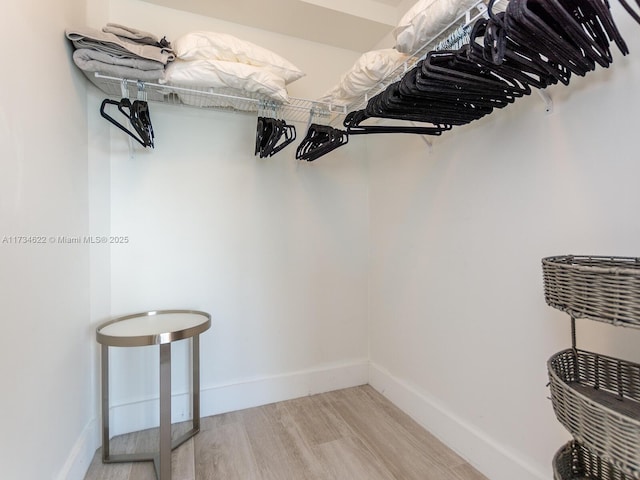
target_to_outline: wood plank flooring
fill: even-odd
[[[487,480],[481,474],[368,385],[361,386],[215,416],[202,418],[200,433],[174,451],[172,460],[173,480]],[[129,464],[103,464],[98,450],[84,480],[155,480],[152,462]],[[112,453],[152,451],[157,444],[157,429],[120,436],[112,440]]]

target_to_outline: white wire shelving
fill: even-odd
[[[188,106],[221,111],[270,114],[292,122],[305,122],[309,124],[313,122],[336,124],[349,112],[364,108],[369,99],[383,91],[391,84],[400,80],[405,73],[416,65],[428,52],[437,48],[443,39],[465,26],[472,25],[479,17],[487,15],[487,8],[484,0],[480,0],[460,15],[450,24],[435,35],[414,52],[388,76],[348,105],[344,106],[318,101],[292,97],[288,103],[278,102],[267,97],[249,92],[230,89],[198,88],[187,88],[151,82],[146,82],[109,76],[99,73],[87,74],[92,83],[109,96],[117,98],[127,97],[174,105]],[[497,0],[495,4],[506,4],[509,0]]]
[[[100,90],[112,97],[121,98],[125,97],[163,103],[171,105],[178,105],[232,112],[255,113],[264,112],[292,122],[309,122],[313,120],[323,120],[328,122],[336,116],[346,114],[346,108],[322,102],[292,97],[288,103],[279,102],[258,94],[230,89],[198,88],[187,88],[120,78],[96,73],[88,77]]]

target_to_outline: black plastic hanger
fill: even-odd
[[[348,143],[349,136],[347,132],[327,125],[311,124],[308,129],[305,137],[296,150],[296,158],[300,160],[313,161],[322,156],[334,150],[339,147]]]
[[[260,116],[257,123],[256,134],[255,155],[259,154],[260,158],[271,157],[293,142],[296,138],[296,130],[294,125],[289,125],[283,120]]]
[[[511,0],[507,6],[504,22],[506,32],[516,43],[535,49],[548,59],[549,63],[562,65],[575,74],[582,76],[595,69],[596,63],[606,68],[612,63],[612,57],[609,47],[610,41],[614,41],[623,54],[628,54],[628,49],[613,20],[607,3],[600,0],[547,0],[543,2],[532,0]]]
[[[283,120],[276,120],[280,134],[279,134],[278,138],[273,138],[271,143],[270,141],[269,147],[268,156],[273,156],[290,144],[295,141],[296,137],[296,129],[294,125],[289,125]]]
[[[154,147],[154,135],[149,112],[147,101],[136,100],[132,103],[128,98],[124,98],[119,101],[108,99],[103,100],[100,109],[101,116],[130,136],[144,147]],[[105,112],[106,105],[116,105],[118,109],[128,120],[135,131],[135,133],[131,131]]]
[[[130,109],[130,120],[134,128],[146,142],[148,146],[154,148],[154,134],[151,122],[148,103],[146,101],[138,100],[134,100]]]
[[[521,48],[510,37],[506,36],[502,39],[505,47],[500,49],[502,55],[498,62],[494,61],[493,54],[496,50],[493,47],[491,27],[496,23],[490,19],[483,19],[476,20],[470,34],[470,40],[467,55],[477,63],[491,69],[502,77],[507,77],[520,84],[525,94],[530,94],[530,87],[542,89],[558,82],[558,75],[553,74],[554,70],[547,61],[540,57],[539,53]],[[570,76],[570,72],[563,70],[563,74]],[[504,16],[504,12],[500,12],[499,16]]]
[[[256,139],[254,155],[258,155],[259,154],[262,159],[264,157],[263,152],[264,152],[269,141],[270,137],[273,133],[273,127],[274,125],[271,118],[259,116],[257,120],[256,135]]]
[[[640,15],[634,11],[632,7],[624,0],[619,0],[622,5],[625,9],[632,17],[636,22],[640,24]],[[636,0],[636,2],[640,7],[640,1]]]
[[[444,131],[451,129],[450,125],[419,126],[393,125],[361,125],[362,122],[370,118],[367,114],[365,110],[359,110],[348,113],[342,124],[346,127],[346,131],[348,135],[370,134],[393,133],[400,133],[426,135],[440,135]],[[380,119],[385,117],[376,117]]]
[[[582,76],[595,68],[595,62],[590,58],[585,56],[582,50],[569,35],[556,15],[549,11],[550,2],[530,3],[526,0],[515,0],[507,5],[505,20],[508,34],[521,44],[536,48],[543,55],[551,61],[565,66],[577,75]]]

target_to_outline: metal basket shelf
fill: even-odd
[[[603,459],[611,459],[619,469],[635,479],[640,479],[640,365],[614,358],[576,349],[569,349],[557,353],[549,359],[548,364],[552,404],[557,418],[569,431],[573,437]]]
[[[572,441],[561,448],[554,457],[553,462],[554,480],[582,480],[586,479],[601,480],[631,480],[633,477],[627,475],[614,465],[608,462],[603,460],[578,442]]]
[[[329,122],[334,118],[346,114],[346,108],[327,103],[291,97],[288,103],[277,102],[264,96],[249,92],[231,89],[195,88],[186,88],[107,76],[99,73],[87,75],[91,81],[102,91],[110,96],[120,98],[124,96],[173,105],[179,105],[232,112],[256,113],[262,111],[292,122],[307,122],[318,120]]]
[[[542,261],[545,298],[547,304],[567,313],[575,318],[587,318],[617,325],[640,328],[640,258],[628,257],[581,256],[566,255],[544,258]]]

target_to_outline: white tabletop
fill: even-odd
[[[209,314],[205,312],[186,310],[164,310],[130,315],[112,320],[97,328],[97,341],[102,344],[113,346],[136,346],[161,344],[192,337],[205,331],[210,327],[211,319]]]

